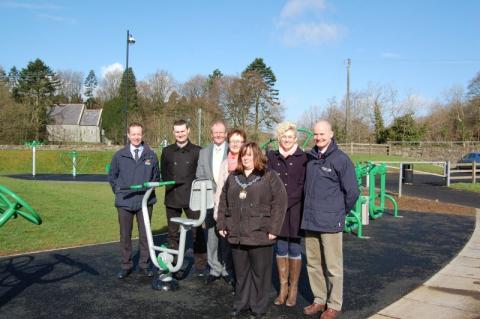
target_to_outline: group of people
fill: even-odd
[[[280,123],[277,128],[278,150],[270,150],[265,155],[256,142],[248,142],[245,131],[235,129],[228,133],[225,123],[219,119],[211,124],[212,143],[203,149],[189,141],[189,124],[181,119],[172,125],[176,142],[163,149],[159,165],[156,155],[143,141],[143,126],[136,122],[128,127],[128,144],[114,155],[110,168],[109,178],[118,212],[122,261],[118,278],[123,279],[131,273],[133,268],[131,238],[133,219],[136,215],[139,230],[140,272],[147,276],[154,276],[148,264],[148,248],[141,210],[142,191],[123,191],[125,186],[142,183],[146,181],[173,180],[177,183],[165,189],[165,203],[168,222],[169,247],[178,248],[179,226],[170,222],[170,218],[180,216],[183,212],[190,218],[198,218],[199,212],[191,211],[188,206],[192,180],[197,178],[211,180],[215,194],[215,208],[208,212],[203,226],[192,230],[195,270],[207,285],[221,278],[234,287],[234,301],[230,316],[235,318],[245,311],[251,311],[251,318],[265,318],[269,307],[274,253],[280,286],[274,304],[292,307],[296,304],[299,280],[302,267],[301,238],[304,237],[308,277],[315,300],[302,311],[308,315],[318,314],[321,319],[336,318],[341,311],[343,294],[343,273],[342,234],[346,216],[357,200],[359,193],[353,165],[348,156],[337,147],[331,125],[326,121],[318,121],[314,128],[315,145],[307,154],[298,146],[296,125],[288,122]],[[156,200],[154,192],[147,201],[150,215]]]

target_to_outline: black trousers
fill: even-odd
[[[236,278],[235,294],[233,307],[237,310],[246,310],[250,308],[252,312],[259,314],[263,314],[267,312],[270,304],[270,299],[269,294],[272,288],[273,247],[271,245],[267,246],[257,246],[231,245]]]
[[[149,265],[149,252],[145,226],[141,209],[136,211],[128,210],[121,208],[117,208],[120,228],[120,237],[121,259],[121,268],[127,270],[133,268],[132,253],[132,243],[131,239],[133,226],[133,218],[136,217],[139,235],[139,249],[140,253],[139,264],[139,269],[147,269]],[[153,206],[148,206],[149,219],[151,220]]]
[[[180,208],[166,207],[166,211],[168,223],[168,238],[169,248],[178,249],[179,244],[180,232],[180,224],[170,222],[170,219],[174,217],[181,217],[182,211],[184,211],[187,217],[191,219],[199,219],[200,211],[193,211],[188,208]],[[204,270],[207,264],[207,258],[206,254],[207,250],[205,238],[203,231],[201,227],[191,228],[192,237],[193,241],[193,249],[195,260],[195,266],[197,270]]]

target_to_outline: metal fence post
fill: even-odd
[[[402,195],[402,187],[403,171],[403,163],[400,163],[399,178],[398,197],[400,198]]]
[[[451,176],[451,165],[450,161],[447,161],[446,164],[446,181],[447,185],[445,186],[449,187],[451,182],[450,178]]]

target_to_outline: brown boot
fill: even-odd
[[[278,295],[274,302],[275,305],[280,305],[284,304],[287,297],[288,292],[288,288],[289,266],[289,261],[288,257],[279,257],[277,256],[276,258],[279,277],[280,286],[280,290]]]
[[[289,268],[290,276],[289,285],[288,298],[286,302],[287,307],[292,307],[296,305],[297,295],[298,289],[298,285],[301,269],[301,258],[297,259],[289,259]]]

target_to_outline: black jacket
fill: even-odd
[[[130,144],[127,144],[125,147],[116,152],[112,159],[108,176],[108,180],[115,195],[115,206],[131,210],[137,210],[141,209],[141,204],[145,191],[120,190],[120,188],[126,188],[130,186],[147,182],[154,182],[160,179],[158,158],[154,151],[147,145],[143,143],[144,149],[140,158],[136,163],[130,151]],[[148,205],[152,205],[156,203],[156,197],[154,191],[148,199]]]
[[[279,235],[283,223],[288,201],[285,188],[282,182],[275,172],[267,169],[264,173],[254,171],[247,177],[243,174],[236,172],[232,172],[229,176],[223,187],[218,209],[217,228],[228,232],[227,238],[229,243],[254,246],[271,245],[275,242],[268,239],[268,233],[275,235]],[[247,193],[246,198],[240,200],[239,195],[241,188],[234,179],[238,177],[240,182],[246,184],[259,177],[261,178],[246,189]]]
[[[161,176],[163,181],[168,181],[172,180],[176,182],[176,184],[171,186],[167,186],[165,190],[165,200],[164,202],[167,207],[180,208],[189,208],[191,185],[196,175],[197,165],[199,157],[200,147],[194,144],[189,141],[185,147],[181,148],[176,144],[169,145],[163,149],[161,156]]]
[[[337,147],[335,140],[332,141],[324,154],[319,153],[316,146],[307,154],[309,161],[307,164],[306,177],[304,191],[305,196],[303,216],[301,228],[306,230],[333,233],[343,231],[346,216],[353,207],[359,195],[359,188],[356,180],[355,169],[349,157]]]

